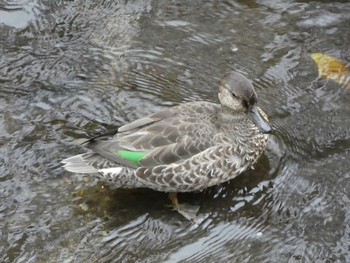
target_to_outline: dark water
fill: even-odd
[[[350,91],[337,83],[318,78],[318,71],[309,54],[321,51],[350,64],[350,2],[346,1],[115,1],[90,1],[9,0],[0,2],[0,213],[0,262],[350,262]],[[111,190],[89,177],[66,173],[60,166],[60,160],[84,150],[75,144],[76,139],[89,137],[145,115],[185,101],[204,100],[217,102],[217,84],[222,74],[231,69],[241,71],[254,81],[259,97],[259,104],[269,115],[275,131],[270,139],[268,148],[253,170],[247,172],[235,180],[199,193],[179,195],[180,201],[200,205],[199,225],[191,224],[170,208],[166,194],[147,190]]]

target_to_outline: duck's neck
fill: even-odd
[[[232,112],[232,110],[228,110],[223,108],[219,115],[221,125],[223,130],[225,130],[226,134],[230,134],[230,137],[235,141],[240,142],[240,144],[244,144],[249,147],[253,147],[259,142],[265,140],[265,134],[261,133],[259,130],[249,117],[247,113],[243,112]]]

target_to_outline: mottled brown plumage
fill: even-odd
[[[220,104],[211,103],[202,101],[185,103],[134,121],[119,128],[117,133],[112,136],[102,136],[89,141],[86,146],[93,151],[89,153],[74,156],[63,161],[67,170],[80,173],[92,173],[113,186],[126,188],[145,187],[160,191],[173,192],[184,192],[200,190],[230,180],[244,171],[254,163],[265,149],[270,129],[266,116],[256,105],[257,100],[253,85],[242,75],[232,71],[224,77],[219,89]]]

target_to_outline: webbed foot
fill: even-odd
[[[173,192],[169,193],[169,198],[171,201],[174,209],[188,220],[195,223],[197,222],[197,214],[199,210],[200,207],[195,205],[185,204],[187,203],[181,204],[179,204],[178,201],[177,197],[177,193]]]

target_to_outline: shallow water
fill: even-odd
[[[0,67],[0,262],[294,262],[350,262],[350,131],[350,91],[341,85],[318,77],[317,67],[310,57],[310,53],[323,52],[350,64],[350,3],[346,1],[91,1],[8,0],[0,3],[1,60]],[[180,194],[180,201],[200,205],[199,224],[191,224],[170,208],[166,194],[147,190],[112,190],[89,177],[63,172],[59,160],[85,150],[75,144],[76,139],[89,137],[145,115],[185,101],[203,100],[217,102],[217,84],[223,73],[231,69],[240,71],[254,81],[261,106],[268,114],[275,131],[270,139],[268,148],[255,167],[235,180],[200,193]]]

